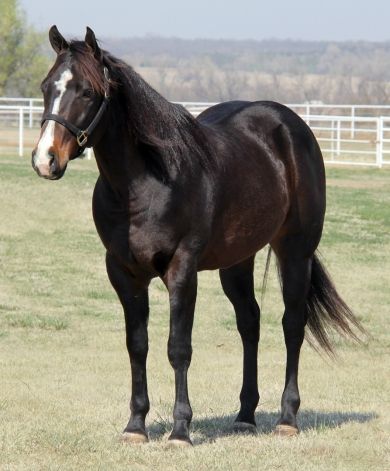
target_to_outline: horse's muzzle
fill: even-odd
[[[32,155],[32,167],[40,177],[51,180],[57,180],[61,178],[64,174],[67,166],[66,164],[61,168],[58,163],[58,159],[54,153],[50,152],[46,161],[42,162],[36,162],[36,150],[33,150]]]

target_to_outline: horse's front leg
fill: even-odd
[[[123,307],[125,319],[126,331],[126,342],[131,364],[132,388],[130,407],[131,414],[128,424],[123,433],[123,440],[131,442],[148,442],[148,437],[145,426],[145,419],[150,407],[147,388],[146,363],[148,348],[148,335],[147,328],[149,311],[148,294],[148,289],[138,284],[131,276],[128,270],[123,266],[111,255],[107,254],[106,259],[107,273],[112,284],[117,293]]]
[[[197,272],[195,259],[189,255],[176,252],[164,277],[169,293],[170,305],[170,328],[168,344],[168,358],[174,370],[175,378],[175,401],[173,415],[174,419],[173,428],[169,438],[172,444],[179,445],[185,445],[192,444],[189,435],[189,428],[192,417],[192,410],[189,402],[187,380],[187,372],[191,362],[192,350],[191,340],[195,305],[197,289]]]

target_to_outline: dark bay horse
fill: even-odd
[[[99,47],[92,30],[87,28],[86,40],[67,42],[54,25],[49,32],[50,43],[57,54],[55,63],[42,83],[45,107],[40,138],[32,156],[32,166],[41,177],[54,180],[62,177],[69,161],[79,156],[85,148],[93,146],[100,174],[93,194],[93,215],[97,230],[106,249],[106,265],[109,278],[123,306],[126,326],[126,342],[130,358],[132,379],[131,414],[123,435],[128,441],[147,441],[145,418],[149,410],[146,371],[148,347],[148,286],[152,278],[160,277],[168,289],[170,305],[170,325],[168,355],[175,377],[174,421],[170,439],[174,444],[190,444],[189,428],[192,414],[187,387],[187,373],[192,356],[191,338],[197,287],[197,271],[219,269],[222,288],[234,307],[238,328],[243,344],[243,379],[240,397],[241,406],[235,424],[236,429],[255,430],[255,412],[259,399],[257,379],[257,362],[260,311],[254,295],[253,269],[255,254],[268,243],[277,257],[285,308],[282,321],[287,355],[285,386],[281,402],[281,415],[275,431],[290,436],[298,432],[296,416],[300,403],[297,379],[299,356],[306,325],[314,340],[329,353],[332,349],[327,331],[331,328],[356,338],[353,328],[360,324],[338,294],[315,253],[321,237],[325,208],[325,175],[321,151],[309,127],[291,110],[277,103],[233,101],[213,106],[194,119],[183,107],[168,102],[155,91],[130,67]]]

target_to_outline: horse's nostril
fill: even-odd
[[[54,155],[50,153],[48,154],[53,156],[51,158],[49,161],[49,166],[51,173],[55,173],[57,169],[57,167]]]
[[[51,167],[53,164],[55,160],[55,156],[54,152],[50,150],[48,153],[49,157],[50,155],[49,166]]]

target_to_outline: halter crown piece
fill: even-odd
[[[104,97],[102,102],[95,116],[92,121],[87,128],[81,129],[69,122],[65,119],[59,115],[55,114],[49,113],[44,116],[41,121],[41,128],[45,122],[51,120],[57,122],[63,126],[71,132],[76,138],[79,149],[76,157],[80,156],[87,146],[89,136],[90,136],[99,123],[102,116],[108,104],[110,96],[109,93],[109,88],[110,80],[109,73],[107,67],[104,67],[103,70],[105,82],[104,85]]]

